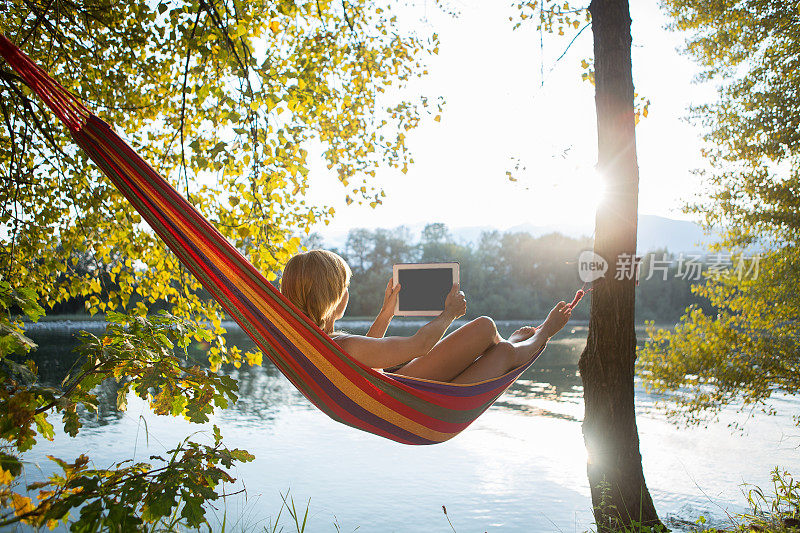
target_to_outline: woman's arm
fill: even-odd
[[[445,302],[445,310],[430,322],[422,327],[411,337],[389,337],[377,338],[361,336],[350,336],[342,339],[341,343],[343,348],[355,359],[372,368],[385,368],[405,363],[430,351],[436,343],[440,340],[451,323],[466,312],[466,302],[463,292],[458,291],[458,284],[454,284]]]
[[[367,337],[382,338],[385,334],[389,324],[392,320],[397,298],[400,288],[400,283],[393,287],[393,280],[390,278],[385,291],[385,296],[383,304],[379,313],[366,335]]]
[[[367,337],[380,338],[384,336],[393,317],[393,312],[381,309],[381,311],[377,316],[366,335]]]

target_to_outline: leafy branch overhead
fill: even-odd
[[[384,195],[371,179],[380,166],[407,167],[411,160],[405,145],[407,131],[417,126],[424,110],[434,104],[424,97],[415,102],[400,100],[398,89],[425,72],[424,58],[437,49],[437,35],[419,36],[402,30],[389,4],[366,2],[253,2],[192,0],[167,3],[90,1],[55,10],[36,2],[10,3],[0,24],[1,31],[125,136],[143,157],[174,184],[270,277],[300,245],[297,236],[333,216],[333,208],[308,204],[304,198],[309,186],[310,150],[320,153],[344,187],[347,200],[378,205]],[[210,325],[220,334],[220,307],[199,297],[199,285],[154,236],[116,190],[73,145],[67,133],[5,64],[0,71],[0,170],[0,220],[6,226],[0,270],[10,276],[27,279],[49,306],[84,296],[90,312],[136,307],[142,312],[156,301],[169,301],[175,315]],[[211,356],[223,357],[220,345],[213,346]]]

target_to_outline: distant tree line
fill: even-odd
[[[476,243],[456,242],[445,223],[435,223],[426,225],[417,241],[407,227],[351,230],[342,249],[329,248],[346,259],[353,272],[347,316],[373,316],[380,309],[385,287],[392,274],[392,265],[396,263],[454,261],[460,262],[461,287],[468,299],[467,317],[487,315],[497,319],[542,319],[558,300],[570,301],[582,283],[579,277],[577,261],[581,251],[592,249],[592,240],[588,237],[574,238],[555,233],[535,237],[528,233],[489,231],[482,232]],[[637,293],[636,314],[638,321],[653,320],[660,323],[677,321],[690,304],[707,305],[700,297],[691,294],[690,287],[695,280],[677,275],[675,257],[663,249],[644,256],[640,266],[640,282]],[[588,320],[590,294],[576,309],[572,317],[581,320]],[[672,264],[655,271],[647,280],[653,256],[658,260],[673,260]],[[306,249],[324,247],[323,239],[313,233],[305,242]],[[612,267],[606,275],[616,275]]]
[[[583,284],[579,277],[577,260],[582,251],[592,249],[591,238],[572,238],[555,232],[537,237],[525,232],[484,231],[475,242],[457,242],[445,224],[436,223],[425,226],[419,238],[415,240],[408,227],[350,230],[343,249],[329,248],[346,259],[353,272],[347,317],[374,316],[380,308],[385,288],[395,263],[454,261],[460,262],[461,288],[468,297],[467,317],[487,315],[497,319],[542,319],[558,300],[569,301]],[[653,320],[659,323],[677,322],[691,303],[707,310],[711,308],[705,299],[691,293],[690,286],[700,280],[681,275],[675,256],[662,249],[642,256],[636,304],[637,321]],[[91,295],[76,294],[54,305],[47,315],[84,313]],[[73,252],[72,271],[63,275],[90,276],[89,264],[94,260],[89,255]],[[98,280],[102,288],[101,297],[120,288],[105,272]],[[572,316],[579,320],[588,320],[590,292]],[[325,247],[323,239],[313,232],[303,243],[307,249]],[[166,301],[148,302],[148,309],[151,313],[170,308]],[[122,257],[115,257],[122,270],[131,270]],[[133,293],[127,305],[135,305],[142,299]],[[203,301],[211,296],[201,288],[198,295]],[[615,275],[613,267],[605,275]]]

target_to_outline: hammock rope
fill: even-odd
[[[0,33],[0,53],[26,83],[69,129],[75,141],[113,183],[170,249],[287,378],[312,404],[336,421],[401,443],[418,445],[444,442],[461,432],[486,410],[540,355],[544,347],[524,364],[499,377],[473,384],[454,384],[385,373],[370,368],[350,357],[325,333],[281,294],[215,227],[114,132],[111,127],[89,111],[81,102],[36,65],[7,38]]]

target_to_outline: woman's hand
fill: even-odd
[[[366,335],[367,337],[380,338],[384,336],[393,317],[397,299],[400,288],[400,283],[393,287],[393,281],[391,277],[385,290],[385,295],[383,304],[379,313]]]
[[[396,303],[401,285],[399,283],[393,286],[393,280],[391,277],[386,285],[384,301],[381,310],[381,314],[392,316],[396,307]]]
[[[454,283],[451,290],[448,294],[445,301],[445,312],[454,319],[461,317],[466,313],[466,300],[464,292],[459,290],[459,283]]]

